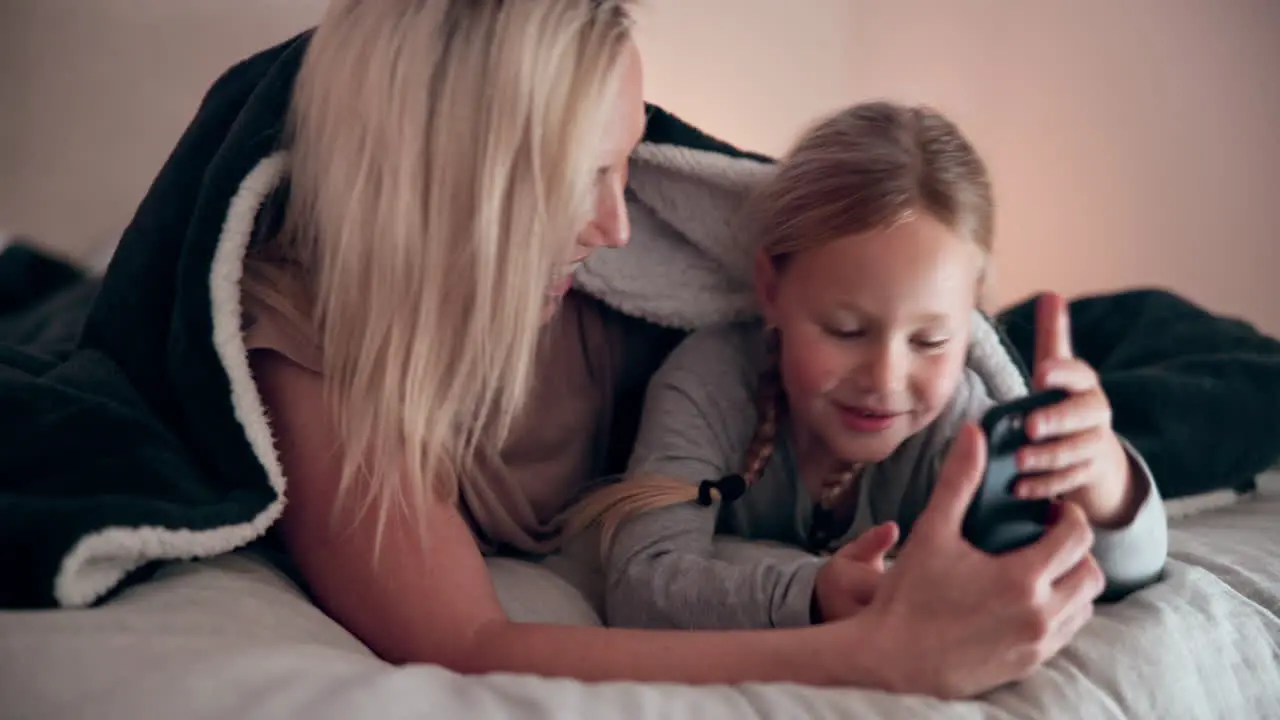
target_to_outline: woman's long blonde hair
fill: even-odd
[[[984,162],[960,130],[945,116],[931,108],[879,101],[860,104],[836,113],[812,126],[783,158],[774,174],[748,200],[744,226],[776,267],[782,267],[790,256],[842,238],[890,226],[912,212],[925,212],[989,253],[993,246],[994,210],[991,186]],[[640,512],[699,499],[699,486],[682,479],[638,475],[594,491],[569,511],[568,532],[578,532],[597,522],[600,526],[602,551],[607,553],[620,524]],[[772,455],[785,398],[777,366],[777,343],[772,341],[756,389],[756,429],[741,464],[739,486],[748,487],[762,475]]]
[[[291,277],[305,285],[306,308],[291,308],[307,319],[321,352],[325,390],[344,446],[339,498],[378,512],[379,538],[391,512],[420,514],[432,496],[451,503],[480,443],[502,443],[527,394],[550,282],[568,260],[575,237],[590,219],[592,184],[624,50],[631,37],[630,1],[624,0],[334,0],[310,42],[292,97],[288,150],[289,192],[282,232],[256,251],[246,267],[246,291],[280,299],[270,288]]]

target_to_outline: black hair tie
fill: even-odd
[[[726,504],[734,502],[744,494],[746,489],[746,482],[744,476],[737,474],[730,474],[715,481],[705,480],[699,484],[697,502],[703,506],[710,506],[717,496]]]

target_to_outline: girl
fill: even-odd
[[[584,503],[583,518],[603,513],[608,557],[608,618],[613,625],[682,628],[797,627],[856,615],[872,599],[883,568],[883,555],[916,520],[928,502],[946,447],[993,403],[981,378],[965,365],[992,242],[992,198],[985,167],[968,142],[946,118],[927,109],[871,102],[846,110],[817,125],[797,145],[753,203],[753,229],[761,238],[755,277],[764,321],[698,331],[675,350],[649,386],[642,426],[626,480]],[[1019,483],[1017,493],[1026,498],[1060,497],[1083,511],[1094,531],[1093,554],[1114,591],[1126,592],[1153,580],[1166,559],[1166,525],[1161,500],[1143,463],[1110,429],[1108,403],[1092,370],[1071,356],[1063,302],[1050,295],[1042,304],[1034,386],[1066,388],[1071,399],[1031,415],[1027,432],[1043,443],[1018,455],[1019,469],[1045,474]],[[712,537],[716,531],[797,545],[814,553],[836,552],[834,557],[732,564],[713,558]]]

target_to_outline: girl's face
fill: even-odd
[[[840,239],[790,256],[780,269],[762,253],[757,262],[757,282],[765,319],[780,332],[780,373],[799,442],[847,462],[878,462],[888,457],[904,440],[933,422],[952,397],[962,376],[984,260],[982,249],[923,212],[916,212],[891,227]]]

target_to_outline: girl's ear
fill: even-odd
[[[994,316],[996,307],[995,296],[994,269],[992,263],[988,257],[984,261],[975,292],[977,308]]]
[[[777,302],[779,275],[777,267],[773,259],[762,250],[758,250],[755,255],[754,272],[757,299],[764,323],[771,326],[777,326]]]

